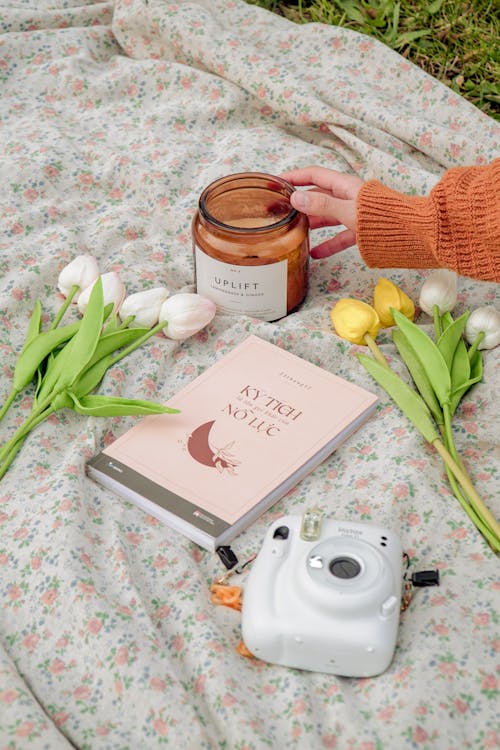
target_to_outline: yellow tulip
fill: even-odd
[[[374,291],[374,307],[377,312],[381,322],[381,327],[387,327],[395,325],[394,319],[390,311],[391,307],[401,312],[409,320],[413,321],[415,313],[415,307],[412,301],[401,289],[388,279],[381,277],[378,281]]]
[[[336,332],[339,336],[353,343],[358,344],[367,345],[366,335],[374,340],[380,328],[380,319],[375,309],[366,303],[355,299],[344,298],[338,301],[330,312],[332,323]]]

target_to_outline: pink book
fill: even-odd
[[[179,409],[179,414],[147,416],[89,462],[88,471],[94,479],[207,549],[212,550],[225,545],[318,465],[373,412],[376,402],[375,395],[277,346],[251,335],[170,399],[166,405]]]

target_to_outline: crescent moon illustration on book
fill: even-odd
[[[235,469],[239,463],[229,451],[235,442],[233,441],[222,448],[215,448],[211,445],[210,438],[210,434],[216,420],[212,420],[202,424],[191,432],[187,441],[187,449],[192,458],[201,464],[208,467],[215,468],[221,473],[226,472],[232,475],[236,474]]]

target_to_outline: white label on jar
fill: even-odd
[[[211,258],[196,245],[195,253],[197,292],[210,299],[216,304],[219,311],[233,314],[237,313],[269,321],[284,317],[287,312],[287,290],[288,260],[257,266],[246,266],[230,264]]]

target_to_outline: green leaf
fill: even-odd
[[[481,350],[475,350],[474,354],[470,360],[471,374],[472,377],[476,378],[477,376],[482,377],[483,373],[483,354]]]
[[[40,377],[40,369],[38,365],[32,372],[31,361],[31,355],[26,353],[26,351],[34,340],[40,336],[42,310],[41,301],[37,299],[29,322],[23,346],[17,360],[14,370],[14,375],[10,393],[4,403],[0,408],[0,421],[2,420],[16,396],[33,378],[36,371],[38,374],[38,381]]]
[[[396,374],[367,355],[357,354],[358,359],[363,366],[376,381],[391,397],[407,417],[419,431],[427,442],[432,443],[439,437],[435,429],[428,409],[422,398]]]
[[[443,357],[447,365],[449,371],[451,372],[453,360],[459,341],[461,341],[470,312],[466,312],[446,327],[437,342],[437,346]]]
[[[483,376],[483,359],[481,351],[477,350],[470,364],[471,376],[470,378],[454,391],[452,392],[450,402],[450,412],[452,416],[457,408],[461,400],[465,394],[473,385],[481,380]]]
[[[440,10],[443,3],[443,0],[435,0],[427,6],[427,12],[432,15],[436,13]]]
[[[14,372],[13,386],[18,392],[31,382],[37,370],[51,352],[76,334],[80,325],[80,320],[67,326],[44,332],[39,333],[33,337],[30,342],[25,345],[18,358]]]
[[[55,411],[59,410],[63,408],[73,408],[73,402],[67,391],[62,391],[53,398],[51,402],[51,408]]]
[[[46,370],[38,396],[38,402],[40,403],[49,398],[51,394],[63,391],[70,387],[85,369],[92,357],[97,346],[101,332],[103,320],[103,295],[101,278],[99,277],[93,287],[85,313],[79,325],[78,331]]]
[[[111,333],[119,329],[120,323],[118,316],[115,314],[110,317],[103,331],[104,335]]]
[[[449,402],[451,391],[451,378],[449,370],[442,354],[432,340],[428,337],[426,333],[397,310],[390,308],[395,321],[406,337],[420,361],[423,367],[441,406],[442,407]]]
[[[77,412],[89,416],[99,416],[103,417],[118,416],[141,415],[148,415],[166,413],[172,414],[179,413],[179,410],[170,408],[163,405],[145,400],[137,400],[114,397],[98,396],[84,396],[79,400],[71,391],[67,391],[68,395],[71,399],[73,403],[72,408]]]
[[[78,399],[88,394],[99,385],[112,363],[112,355],[109,354],[96,362],[85,370],[76,380],[71,387],[71,390]]]
[[[400,3],[396,2],[394,6],[393,12],[392,25],[393,30],[395,31],[397,30],[399,26],[400,14]]]
[[[360,11],[353,2],[347,2],[340,0],[339,4],[346,16],[348,18],[362,25],[366,22],[366,18]]]
[[[144,335],[148,333],[149,329],[145,328],[128,328],[130,329],[116,330],[102,335],[98,342],[94,353],[87,366],[91,366],[104,357],[132,343]]]
[[[442,314],[441,319],[441,325],[442,331],[443,331],[451,325],[453,324],[454,320],[450,312],[448,311],[447,311]]]
[[[67,360],[64,372],[61,379],[64,386],[72,384],[93,357],[101,334],[104,316],[104,305],[102,285],[100,276],[93,287],[87,308],[84,315],[78,332],[66,348],[67,352]]]
[[[103,315],[103,323],[107,321],[110,315],[114,308],[114,302],[109,302],[104,306]]]
[[[419,359],[408,340],[401,330],[394,328],[392,334],[393,340],[402,358],[406,365],[417,388],[432,414],[438,425],[444,425],[444,419],[442,410],[425,371]]]
[[[101,336],[93,356],[85,369],[73,384],[71,389],[74,394],[79,398],[91,392],[101,381],[112,362],[112,353],[121,348],[130,344],[148,332],[149,329],[141,328],[118,330],[106,335]]]
[[[37,299],[30,320],[28,327],[22,352],[30,342],[39,334],[41,329],[41,325],[42,307],[40,299]]]
[[[469,380],[471,372],[471,368],[466,345],[463,339],[460,339],[456,348],[451,368],[451,375],[452,393]]]
[[[425,30],[409,31],[402,34],[398,36],[395,42],[395,47],[400,47],[425,36],[427,36],[432,32],[428,29]]]

